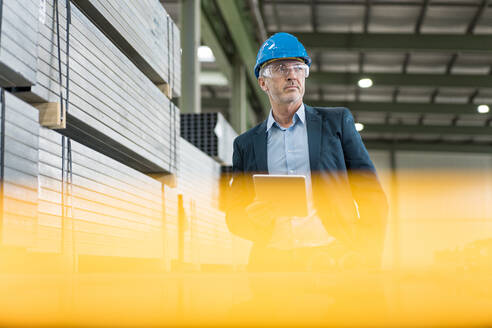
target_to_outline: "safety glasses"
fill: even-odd
[[[292,71],[296,77],[303,78],[301,77],[307,78],[309,75],[309,68],[306,64],[302,63],[296,63],[292,64],[284,63],[272,63],[263,69],[262,75],[268,77],[283,77],[285,78],[289,76]]]

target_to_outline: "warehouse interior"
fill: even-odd
[[[492,303],[492,103],[492,0],[1,0],[0,5],[0,85],[1,89],[0,196],[0,303],[7,311],[0,313],[0,325],[33,326],[261,325],[444,326],[491,325],[487,310]],[[389,205],[381,267],[376,269],[332,267],[316,274],[249,274],[247,269],[252,243],[230,232],[225,216],[231,198],[233,139],[266,119],[271,108],[267,95],[260,89],[253,69],[261,43],[277,32],[291,32],[305,47],[312,60],[303,103],[317,107],[347,107],[375,166]]]

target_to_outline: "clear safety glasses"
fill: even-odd
[[[284,78],[289,76],[291,71],[293,72],[296,77],[303,78],[301,77],[307,78],[309,75],[309,68],[306,64],[302,63],[289,64],[281,63],[272,63],[263,69],[262,75],[268,77],[284,77]]]

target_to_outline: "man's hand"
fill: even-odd
[[[276,216],[275,214],[277,206],[272,203],[263,201],[255,200],[248,206],[247,206],[245,210],[249,218],[255,225],[264,230],[270,229],[275,222]]]

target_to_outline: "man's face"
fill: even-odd
[[[295,60],[283,60],[273,62],[264,68],[265,75],[259,77],[258,82],[260,86],[269,96],[275,103],[282,104],[296,103],[303,99],[305,89],[305,82],[307,66],[305,64]]]

